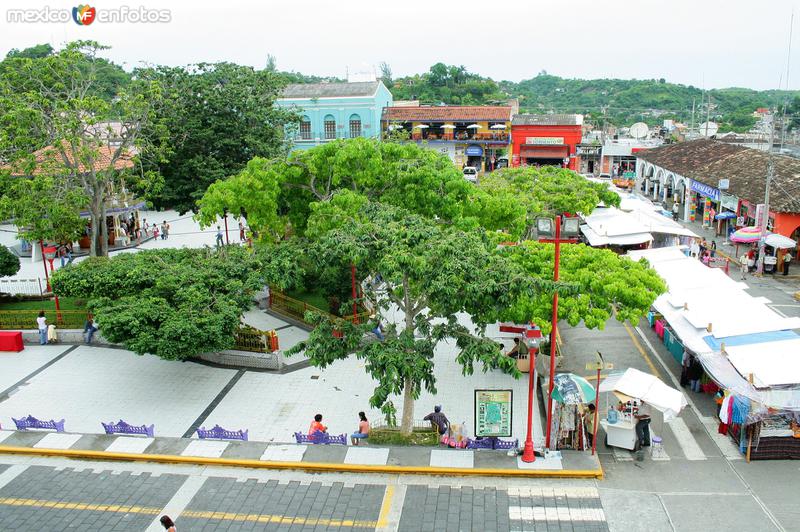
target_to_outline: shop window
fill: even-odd
[[[327,115],[324,120],[324,137],[326,140],[335,139],[336,137],[336,121],[332,115]]]
[[[349,134],[350,138],[361,137],[362,125],[360,117],[357,113],[350,116],[349,123]]]

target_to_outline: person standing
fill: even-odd
[[[240,220],[238,225],[239,227],[239,234],[240,242],[243,243],[246,241],[245,227],[242,221]]]
[[[218,225],[217,227],[216,240],[215,244],[217,248],[219,248],[223,246],[223,235],[220,226]]]
[[[584,427],[589,447],[593,446],[595,414],[596,408],[594,404],[590,403],[584,413]]]
[[[359,445],[359,440],[368,438],[370,430],[370,426],[364,411],[358,413],[360,419],[357,432],[351,434],[351,441],[352,445]]]
[[[640,447],[650,447],[650,436],[649,425],[651,421],[650,408],[648,404],[643,401],[641,401],[634,419],[638,420],[635,427],[635,430]]]
[[[161,227],[161,236],[162,240],[167,240],[169,235],[169,231],[170,227],[166,220],[164,220]]]
[[[688,377],[690,385],[691,390],[698,393],[701,392],[700,382],[702,378],[704,372],[703,367],[699,360],[694,356],[692,356],[688,372]]]
[[[783,275],[787,277],[789,269],[790,261],[793,259],[789,250],[787,250],[783,257]]]
[[[749,268],[748,266],[749,260],[747,254],[742,254],[739,259],[741,272],[741,280],[744,281]]]
[[[47,345],[47,338],[48,326],[47,321],[44,310],[40,311],[36,320],[40,339],[40,345]]]
[[[436,405],[433,412],[427,415],[423,419],[426,421],[430,421],[437,429],[440,435],[443,435],[447,433],[450,427],[450,423],[447,417],[442,411],[442,405]]]
[[[677,221],[679,217],[679,210],[680,208],[678,203],[674,202],[672,207],[673,219],[673,220]]]

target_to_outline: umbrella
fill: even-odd
[[[553,399],[561,403],[570,404],[582,404],[589,403],[595,400],[596,396],[594,387],[583,377],[570,373],[555,374],[554,381],[554,387],[552,395]]]
[[[665,384],[658,378],[629,367],[624,373],[617,373],[609,375],[599,386],[599,392],[609,392],[620,393],[631,398],[639,399],[649,404],[664,414],[664,421],[669,422],[676,417],[688,403],[683,393]]]
[[[506,129],[506,128],[505,124],[496,124],[492,126],[491,125],[490,129]]]
[[[416,129],[424,129],[429,128],[429,126],[424,124],[420,124],[416,126],[413,127]]]
[[[759,242],[761,235],[761,228],[755,227],[745,227],[739,229],[732,234],[730,238],[731,242],[742,243],[750,243]]]
[[[797,243],[793,240],[783,235],[777,234],[769,234],[766,238],[765,243],[770,246],[774,248],[783,249],[790,249],[796,247]]]
[[[732,219],[737,217],[736,213],[731,212],[729,211],[725,211],[727,212],[718,213],[715,217],[716,220]]]
[[[454,129],[457,127],[451,124],[445,124],[441,126],[441,127],[445,129]]]
[[[401,129],[404,127],[401,125],[390,125],[388,129],[390,130],[394,130]]]
[[[465,127],[472,129],[477,129],[482,127],[481,125],[477,124],[471,124]]]

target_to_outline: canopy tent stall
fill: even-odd
[[[585,416],[592,415],[585,406],[595,401],[596,397],[595,388],[583,377],[570,373],[562,373],[554,375],[553,404],[553,411],[551,433],[555,435],[555,441],[556,449],[587,450],[591,449],[590,441],[586,433],[586,428]],[[547,390],[543,386],[543,392],[546,396]]]
[[[669,347],[678,364],[682,362],[681,355],[684,351],[698,360],[715,390],[718,385],[730,399],[722,404],[720,431],[730,435],[743,453],[753,459],[800,458],[800,336],[793,331],[800,328],[800,318],[781,316],[769,307],[770,300],[764,297],[753,297],[746,290],[747,286],[728,277],[720,270],[705,267],[699,261],[686,257],[678,248],[636,251],[628,254],[633,259],[646,258],[668,285],[669,292],[658,297],[654,303],[650,319],[658,335],[678,344],[676,351]]]

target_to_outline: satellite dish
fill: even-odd
[[[700,124],[698,131],[700,135],[707,138],[715,135],[719,129],[719,125],[714,122],[709,121],[704,123]]]
[[[647,137],[649,130],[648,125],[642,122],[637,122],[630,127],[629,132],[630,136],[637,139],[641,139]]]

